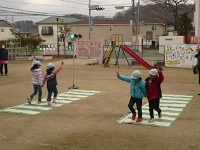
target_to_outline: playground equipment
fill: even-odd
[[[103,61],[104,67],[109,67],[109,63],[112,56],[113,56],[113,52],[115,52],[116,61],[115,65],[118,65],[119,68],[119,66],[118,61],[120,48],[119,48],[122,43],[123,45],[123,35],[119,34],[113,34],[111,37],[111,44],[105,52],[104,54]],[[129,66],[130,68],[130,65],[124,52],[123,53],[126,59]],[[119,49],[118,54],[116,52],[116,48],[118,48]]]
[[[139,56],[127,46],[126,45],[122,45],[119,47],[133,58],[140,64],[144,67],[148,69],[151,69],[155,67],[153,66],[152,66],[149,64],[143,59]]]

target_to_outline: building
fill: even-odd
[[[96,39],[104,39],[106,44],[107,42],[105,41],[111,41],[111,39],[112,35],[119,34],[123,35],[123,41],[126,42],[133,42],[132,30],[132,26],[130,24],[130,20],[93,20],[91,26],[90,30],[89,32],[89,27],[88,20],[78,20],[74,18],[65,18],[51,17],[37,23],[38,27],[38,31],[40,36],[43,40],[43,44],[56,44],[57,42],[57,37],[60,37],[58,31],[59,26],[63,24],[67,24],[67,28],[68,26],[71,30],[71,33],[77,34],[81,34],[83,40]],[[157,23],[146,21],[142,21],[141,25],[140,23],[140,28],[137,29],[138,33],[143,40],[150,43],[153,41],[157,42],[159,38],[157,37],[161,36],[166,35],[166,25],[162,23]],[[66,40],[66,41],[70,41],[70,40],[69,36]]]
[[[0,40],[4,40],[12,38],[15,38],[15,29],[13,25],[4,20],[0,20]]]

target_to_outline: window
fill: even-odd
[[[152,27],[152,31],[157,30],[157,25],[153,25]]]
[[[1,29],[1,32],[4,32],[4,29]]]
[[[53,35],[53,27],[51,26],[43,26],[41,31],[42,35]]]

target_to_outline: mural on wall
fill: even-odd
[[[182,45],[166,45],[165,56],[165,66],[178,67],[185,67],[192,68],[196,63],[196,58],[195,60],[194,56],[196,53],[196,49],[197,45],[195,44],[184,44]]]

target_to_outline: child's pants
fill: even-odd
[[[159,107],[160,100],[158,97],[157,99],[149,100],[148,99],[149,104],[149,108],[150,118],[154,118],[153,108],[154,109],[159,113],[161,112],[161,109]]]
[[[39,85],[33,85],[34,91],[30,96],[31,99],[33,99],[33,98],[37,93],[38,91],[38,101],[41,101],[42,95],[42,87]]]
[[[48,94],[47,101],[51,101],[52,92],[53,93],[54,93],[53,97],[56,98],[58,93],[57,88],[56,86],[48,86],[47,89],[48,90]]]
[[[136,102],[136,104],[138,112],[138,118],[142,118],[142,108],[141,110],[142,104],[142,98],[135,98],[131,97],[129,102],[128,106],[132,113],[133,114],[135,114],[136,113],[134,108],[133,107]]]

